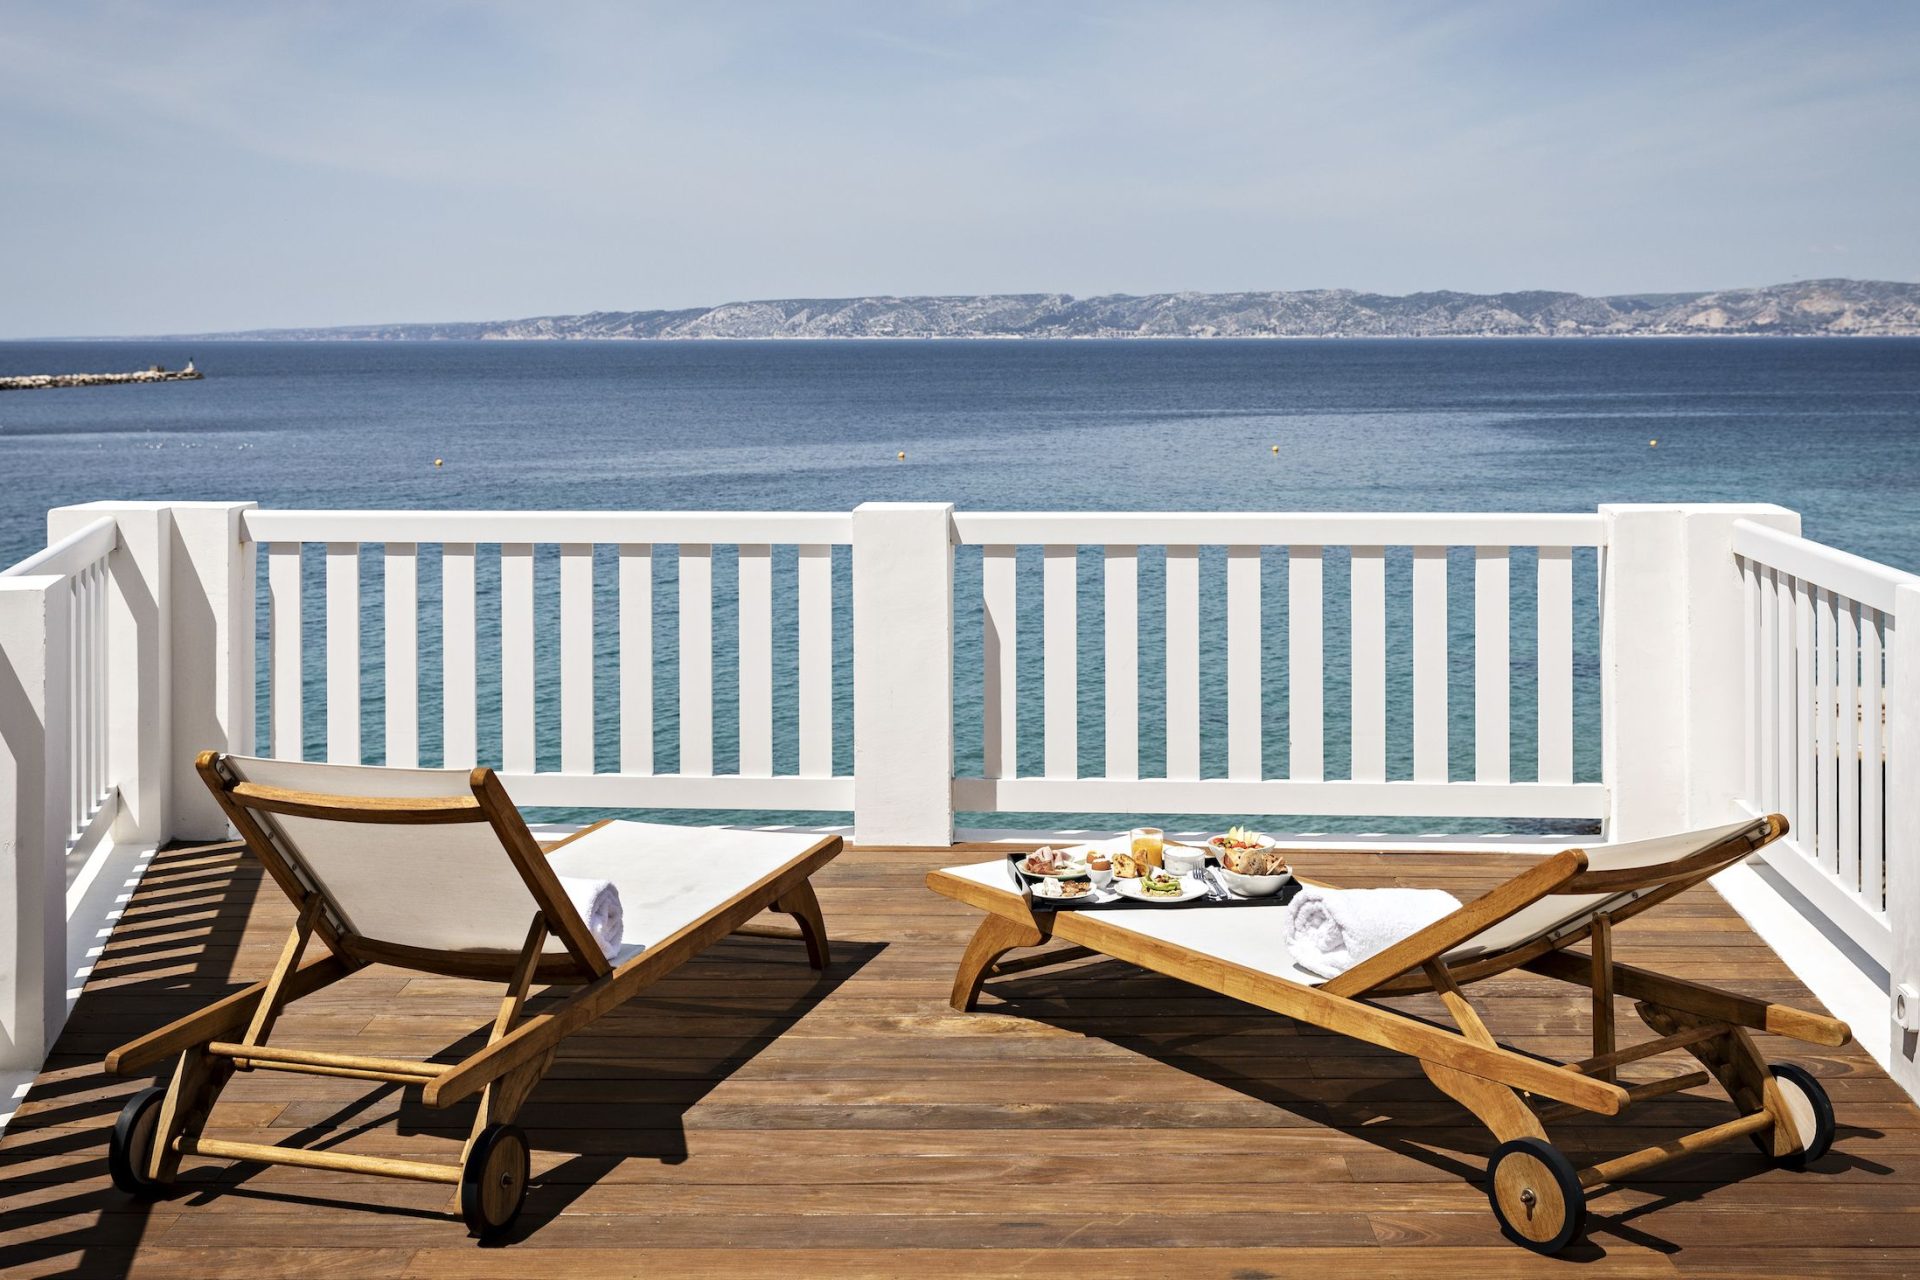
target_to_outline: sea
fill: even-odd
[[[244,499],[275,507],[847,510],[867,500],[938,500],[981,511],[1590,511],[1604,502],[1774,502],[1801,512],[1807,536],[1905,569],[1920,570],[1920,339],[1669,339],[591,342],[0,342],[0,374],[118,371],[195,361],[203,382],[0,393],[0,566],[42,546],[48,507],[97,499]],[[1090,550],[1081,559],[1081,766],[1097,773],[1101,760],[1098,556]],[[1203,561],[1203,710],[1210,725],[1225,711],[1223,573]],[[963,605],[956,673],[962,767],[979,760],[979,632]],[[1039,773],[1038,611],[1022,608],[1022,770]],[[1584,638],[1576,656],[1577,772],[1597,778],[1597,656]],[[1452,648],[1455,776],[1472,761],[1470,627]],[[716,616],[716,756],[724,772],[734,746],[727,602]],[[791,638],[776,644],[776,770],[794,768]],[[1525,779],[1532,750],[1527,636],[1515,633],[1515,778]],[[1163,691],[1161,615],[1142,603],[1142,707]],[[1284,723],[1284,640],[1263,652],[1264,716]],[[614,768],[612,654],[600,654],[600,769]],[[1341,706],[1340,599],[1330,597],[1327,707]],[[677,761],[675,709],[661,702],[657,753],[664,768]],[[1407,638],[1390,634],[1390,696],[1407,691]],[[364,699],[370,759],[379,759],[381,696],[371,679]],[[846,564],[837,565],[839,684],[846,678]],[[835,764],[851,767],[850,713],[841,687]],[[1394,777],[1410,768],[1410,730],[1395,728],[1388,747]],[[481,739],[498,745],[498,693],[482,691]],[[1142,715],[1142,769],[1165,757],[1151,715]],[[1270,600],[1284,596],[1284,563],[1276,549],[1262,569]],[[660,626],[661,687],[673,689],[672,626]],[[1575,565],[1582,608],[1594,608],[1591,554]],[[1224,743],[1205,737],[1203,775],[1224,774]],[[1037,556],[1021,561],[1021,590],[1037,602]],[[977,556],[959,567],[960,594],[979,592]],[[1268,774],[1284,775],[1284,740],[1269,733]],[[1340,727],[1329,720],[1329,776],[1340,776]],[[498,589],[482,555],[482,627]],[[845,816],[756,813],[730,819],[831,821]],[[557,726],[542,717],[542,761],[557,755]],[[1469,618],[1470,592],[1450,592],[1457,623]],[[1160,579],[1143,555],[1143,602]],[[1126,815],[1069,815],[1095,827]],[[1404,568],[1390,563],[1389,591],[1404,585]],[[543,640],[543,681],[554,658]]]

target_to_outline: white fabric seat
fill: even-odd
[[[1304,985],[1319,985],[1328,980],[1294,963],[1286,942],[1288,911],[1275,907],[1220,910],[1168,908],[1096,912],[1103,922]],[[1454,963],[1505,952],[1545,936],[1565,934],[1586,925],[1597,911],[1617,909],[1649,890],[1620,893],[1547,896],[1486,929],[1444,954],[1443,961]],[[1741,832],[1765,826],[1765,820],[1747,820],[1718,827],[1608,845],[1585,847],[1591,871],[1611,871],[1649,867],[1676,861],[1711,848]],[[951,873],[998,889],[1013,890],[1006,860],[1002,860],[948,869]],[[1516,871],[1527,865],[1516,861]]]
[[[549,855],[549,865],[559,877],[611,881],[619,891],[624,913],[624,944],[612,962],[617,965],[716,908],[748,886],[779,870],[818,841],[813,835],[616,821],[578,838]]]

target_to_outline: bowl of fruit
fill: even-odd
[[[1235,826],[1223,835],[1215,836],[1208,841],[1208,848],[1219,863],[1222,877],[1231,891],[1242,897],[1266,897],[1278,892],[1293,876],[1283,854],[1277,851],[1273,838]]]

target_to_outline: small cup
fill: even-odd
[[[1089,879],[1095,887],[1103,890],[1109,888],[1114,878],[1114,874],[1110,863],[1102,859],[1089,862]]]
[[[1163,869],[1171,874],[1182,876],[1197,873],[1205,867],[1207,855],[1203,850],[1170,844],[1163,846]]]
[[[1133,829],[1129,835],[1129,849],[1134,857],[1148,866],[1157,868],[1162,866],[1164,843],[1164,830],[1157,828],[1144,827]]]

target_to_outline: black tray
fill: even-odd
[[[1244,898],[1233,896],[1223,899],[1208,896],[1181,903],[1154,903],[1122,897],[1106,902],[1095,902],[1083,898],[1057,899],[1036,897],[1031,890],[1031,882],[1019,871],[1019,865],[1027,855],[1023,853],[1008,854],[1006,864],[1009,876],[1032,910],[1040,912],[1065,911],[1156,910],[1273,907],[1288,905],[1301,888],[1300,881],[1292,879],[1274,894],[1266,897]],[[1214,868],[1219,863],[1209,855],[1207,865]]]

